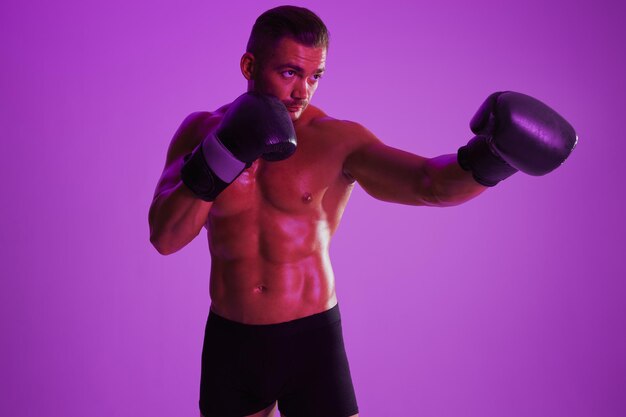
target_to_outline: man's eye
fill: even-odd
[[[295,71],[291,70],[288,70],[283,72],[282,71],[282,75],[287,78],[290,78],[294,76],[295,75]]]
[[[312,85],[317,84],[318,81],[322,78],[321,74],[314,74],[308,79],[310,80],[309,83],[310,84]]]

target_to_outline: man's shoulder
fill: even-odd
[[[185,118],[181,124],[180,129],[183,133],[194,135],[194,133],[200,132],[205,133],[213,125],[218,124],[231,103],[222,106],[216,110],[212,111],[207,111],[205,110],[192,112]]]
[[[214,111],[208,111],[204,110],[192,112],[183,120],[182,125],[191,127],[192,126],[204,123],[212,119],[216,119],[222,117],[228,105],[225,105]]]
[[[360,124],[347,120],[340,119],[330,116],[325,112],[319,108],[312,105],[309,105],[307,113],[308,120],[308,124],[318,128],[331,129],[329,130],[338,129],[342,130],[349,129],[357,129]]]
[[[343,140],[352,142],[356,145],[378,140],[374,134],[363,125],[354,121],[332,117],[321,111],[311,122],[311,126],[322,131],[325,136],[342,139]]]
[[[214,112],[204,111],[198,111],[188,114],[184,119],[175,133],[171,140],[168,153],[168,160],[181,156],[189,152],[198,145],[204,136],[210,131],[212,127],[218,123],[222,115],[219,110]]]

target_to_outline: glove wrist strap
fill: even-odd
[[[204,139],[201,146],[202,148],[202,152],[207,164],[215,174],[224,182],[230,183],[236,179],[245,168],[246,164],[235,157],[221,142],[214,133],[212,133]]]
[[[502,180],[514,174],[517,170],[504,161],[490,149],[487,136],[478,135],[473,138],[464,146],[458,149],[457,160],[462,169],[472,172],[473,178],[480,184],[488,187],[492,187]]]

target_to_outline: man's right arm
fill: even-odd
[[[149,214],[150,240],[159,253],[166,255],[174,253],[181,249],[197,236],[205,223],[212,203],[198,198],[181,180],[181,171],[184,161],[184,157],[192,151],[218,122],[219,118],[212,118],[209,112],[197,112],[191,114],[184,120],[172,139],[167,154],[164,170],[157,184]]]
[[[194,113],[187,118],[176,133],[171,143],[164,171],[157,187],[149,215],[151,242],[161,254],[172,254],[188,244],[199,232],[206,221],[212,202],[249,166],[260,157],[269,161],[278,161],[289,157],[295,152],[297,144],[294,128],[287,109],[277,97],[249,92],[243,94],[230,104],[223,116],[211,117],[211,113]]]

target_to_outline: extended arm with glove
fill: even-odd
[[[572,126],[555,111],[540,101],[527,95],[515,92],[507,91],[492,93],[481,106],[470,122],[470,128],[477,135],[457,151],[457,159],[460,166],[467,171],[471,171],[474,179],[480,184],[490,187],[494,186],[500,181],[519,171],[538,176],[549,173],[563,163],[577,144],[578,138]]]

